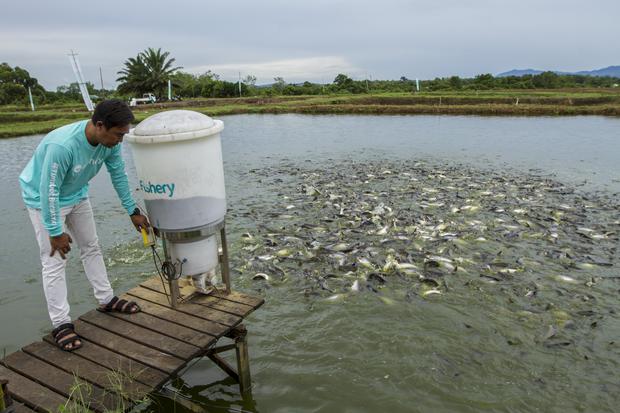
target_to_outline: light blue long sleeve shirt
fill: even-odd
[[[88,120],[65,125],[51,132],[42,139],[33,156],[20,175],[19,179],[24,201],[28,207],[41,210],[44,225],[51,237],[63,234],[63,224],[60,218],[60,208],[74,205],[88,197],[89,181],[97,174],[104,163],[111,177],[112,182],[124,208],[130,215],[137,206],[131,195],[120,145],[109,148],[102,145],[92,146],[86,138],[85,131]]]

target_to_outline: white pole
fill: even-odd
[[[168,83],[168,101],[171,101],[172,99],[172,88],[171,81],[169,78]]]
[[[31,89],[32,88],[28,87],[28,91],[30,103],[32,111],[35,111],[35,108],[31,91]]]
[[[239,71],[239,79],[238,81],[239,93],[240,98],[242,94],[241,89],[241,75]]]
[[[89,111],[94,111],[94,107],[89,95],[86,84],[85,84],[84,80],[76,53],[75,54],[71,49],[71,53],[69,55],[73,70],[76,77],[79,88],[86,106]]]
[[[418,79],[416,77],[416,89],[418,93],[420,90],[420,84]]]

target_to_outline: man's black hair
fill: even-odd
[[[135,120],[134,116],[127,104],[123,101],[118,99],[112,99],[108,100],[104,100],[97,105],[91,119],[93,123],[102,122],[105,128],[109,129],[113,127],[124,126],[128,125]]]

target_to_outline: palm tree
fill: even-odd
[[[182,67],[173,67],[174,58],[168,59],[169,52],[162,52],[160,48],[156,50],[151,47],[139,53],[135,58],[129,58],[124,63],[125,67],[117,73],[122,76],[117,79],[120,83],[117,90],[122,93],[133,93],[142,94],[151,92],[160,97],[165,95],[168,80],[173,73]]]

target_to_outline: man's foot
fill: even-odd
[[[81,340],[74,330],[74,325],[71,323],[65,323],[56,328],[52,331],[52,335],[58,347],[65,351],[72,351],[77,349],[82,346]]]
[[[133,301],[129,301],[122,299],[120,299],[115,295],[108,304],[104,305],[100,305],[96,310],[103,312],[117,312],[131,314],[141,311],[140,307],[137,303]]]

